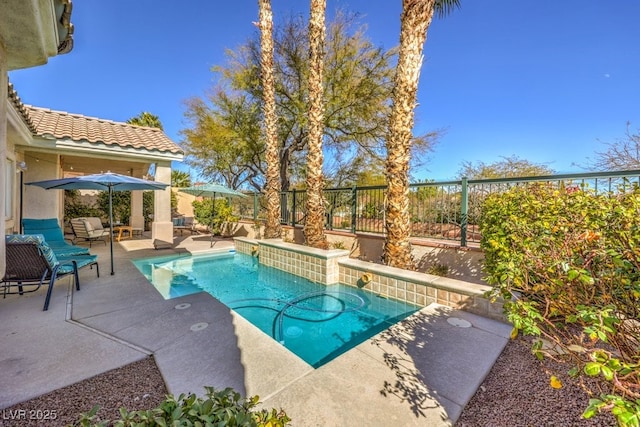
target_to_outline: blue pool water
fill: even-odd
[[[207,292],[235,311],[314,367],[319,367],[400,320],[417,311],[418,306],[395,300],[383,298],[367,290],[339,284],[327,286],[314,283],[303,278],[272,268],[260,265],[255,258],[248,255],[233,252],[194,256],[179,256],[147,258],[134,260],[134,264],[166,299],[174,298],[202,291]]]

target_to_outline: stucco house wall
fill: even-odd
[[[0,236],[7,233],[7,225],[11,231],[16,227],[15,208],[16,199],[13,195],[16,185],[16,161],[19,161],[13,145],[9,148],[8,137],[11,115],[9,111],[11,107],[8,101],[8,71],[45,64],[49,57],[69,52],[73,46],[73,27],[70,21],[71,9],[71,1],[51,0],[21,0],[17,1],[3,2],[0,18],[0,188],[4,197],[0,197],[0,213],[4,216],[0,220]],[[6,268],[6,249],[4,237],[0,241],[0,277],[4,276]],[[7,201],[9,197],[9,207]]]

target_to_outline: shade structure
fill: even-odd
[[[212,208],[212,213],[210,222],[211,232],[211,246],[213,246],[213,221],[215,217],[215,200],[216,196],[233,197],[245,198],[248,197],[244,194],[228,187],[219,184],[209,183],[180,189],[179,191],[198,197],[208,197],[213,199]]]
[[[104,173],[66,178],[25,183],[28,185],[32,185],[47,189],[54,189],[71,190],[75,189],[108,191],[109,199],[109,221],[111,232],[113,232],[113,220],[112,197],[113,191],[150,190],[162,190],[166,188],[168,184],[145,180],[133,177],[109,172]],[[110,249],[111,275],[114,274],[113,243],[113,235],[110,239]]]

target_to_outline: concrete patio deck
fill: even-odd
[[[62,279],[56,284],[48,311],[43,313],[44,291],[0,299],[0,410],[40,395],[153,355],[170,392],[203,394],[205,386],[232,387],[244,395],[259,395],[264,407],[284,408],[295,426],[337,426],[348,425],[445,426],[454,424],[465,405],[474,394],[508,341],[511,326],[503,323],[433,304],[317,369],[310,366],[208,294],[202,293],[165,300],[131,263],[129,259],[169,254],[173,252],[228,251],[234,247],[231,239],[217,240],[211,250],[208,236],[177,236],[173,249],[155,250],[150,239],[114,241],[115,275],[109,275],[109,246],[93,245],[91,251],[99,255],[101,277],[97,278],[94,270],[84,269],[80,272],[81,290],[73,292],[70,279]],[[460,327],[461,319],[469,321],[472,327]]]

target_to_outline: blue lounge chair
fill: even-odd
[[[62,256],[89,255],[90,252],[88,248],[75,245],[68,243],[64,238],[64,234],[56,218],[39,219],[23,218],[22,223],[25,234],[42,234],[49,247],[53,250],[56,256]]]
[[[6,270],[5,275],[0,281],[0,286],[4,295],[11,294],[22,294],[36,291],[43,285],[48,285],[43,311],[47,311],[55,281],[60,277],[73,274],[75,282],[76,290],[80,289],[78,269],[86,266],[95,267],[99,278],[99,268],[96,255],[88,255],[68,256],[63,259],[58,259],[41,234],[31,235],[5,235],[6,249]]]

